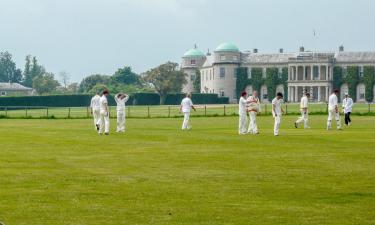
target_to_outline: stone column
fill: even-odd
[[[288,87],[288,91],[287,89],[288,93],[287,91],[288,95],[288,99],[287,99],[289,103],[290,101],[290,89],[291,89],[289,85]]]
[[[321,97],[321,86],[318,86],[318,90],[317,101],[320,102],[321,100],[320,95]]]
[[[326,80],[328,80],[329,69],[329,65],[327,63],[326,68]]]
[[[299,101],[298,100],[298,86],[296,86],[295,89],[295,102]]]
[[[326,90],[325,94],[326,96],[325,97],[325,101],[328,101],[329,91],[328,86],[326,86],[325,89]]]

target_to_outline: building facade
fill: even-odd
[[[331,92],[335,89],[340,89],[340,99],[343,98],[344,93],[348,92],[357,102],[374,101],[375,91],[375,52],[345,52],[343,45],[335,52],[315,52],[307,51],[301,46],[298,52],[286,53],[281,48],[278,53],[264,54],[255,49],[251,52],[241,52],[237,46],[231,43],[221,43],[213,53],[204,54],[196,48],[190,50],[184,54],[181,67],[187,74],[187,83],[183,88],[183,92],[194,92],[193,82],[199,69],[200,75],[200,93],[215,93],[222,97],[228,97],[231,102],[237,102],[239,93],[245,90],[250,93],[254,89],[258,91],[262,101],[267,102],[271,100],[277,92],[282,92],[287,102],[299,102],[304,92],[310,92],[311,100],[317,102],[326,102]]]
[[[34,94],[34,89],[26,87],[20,84],[16,83],[1,83],[0,81],[0,97],[9,96],[29,96]]]

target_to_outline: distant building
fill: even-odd
[[[261,73],[261,86],[257,88],[262,101],[266,102],[270,101],[270,97],[275,95],[275,93],[269,95],[268,91],[281,92],[288,98],[284,100],[291,102],[299,102],[304,92],[310,92],[312,101],[319,102],[326,102],[334,87],[340,89],[340,98],[341,100],[345,92],[349,92],[349,86],[345,79],[348,67],[356,67],[356,72],[355,76],[358,77],[354,88],[352,85],[352,93],[355,93],[354,99],[358,102],[364,102],[366,98],[366,89],[362,79],[364,75],[364,68],[367,67],[375,68],[375,52],[345,52],[342,45],[337,52],[315,52],[305,51],[304,47],[300,47],[299,52],[285,53],[281,48],[278,53],[259,53],[257,48],[250,52],[241,52],[237,46],[231,43],[222,43],[215,49],[214,53],[205,55],[196,48],[187,51],[182,58],[182,63],[181,68],[188,74],[187,79],[187,83],[183,88],[183,92],[193,92],[193,88],[192,83],[195,78],[196,70],[199,70],[201,75],[201,82],[200,93],[217,93],[219,96],[228,97],[231,102],[237,102],[239,92],[245,90],[250,93],[254,89],[251,82],[242,90],[237,90],[237,72],[241,68],[245,70],[250,82],[252,74],[255,70]],[[267,72],[270,68],[274,71],[279,71],[274,75],[279,77],[284,76],[285,80],[284,84],[278,84],[274,87],[268,87],[265,81]],[[375,97],[375,85],[371,84],[371,95]],[[340,79],[340,87],[335,87],[335,79]],[[334,79],[334,71],[339,71],[336,75]]]
[[[16,83],[0,83],[0,97],[9,96],[29,96],[34,94],[34,89],[26,87],[20,84]]]

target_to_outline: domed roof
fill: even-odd
[[[223,43],[221,44],[217,47],[215,51],[222,52],[239,52],[239,49],[235,44],[231,43]]]
[[[184,57],[200,57],[205,56],[205,54],[199,50],[195,48],[191,49],[186,52],[185,51]]]

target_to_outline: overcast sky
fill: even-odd
[[[295,51],[302,45],[309,50],[335,51],[342,43],[347,51],[375,51],[375,0],[370,0],[0,0],[0,51],[9,51],[17,62],[17,66],[23,69],[26,54],[35,55],[47,70],[57,74],[61,71],[67,71],[72,77],[72,81],[80,81],[84,77],[94,73],[111,74],[118,68],[127,65],[131,66],[136,72],[143,72],[169,60],[178,62],[185,51],[197,44],[202,51],[206,52],[208,48],[212,50],[222,42],[234,42],[242,51],[258,48],[260,52],[277,52],[279,48],[283,48],[288,52]],[[313,32],[315,28],[316,34],[315,38]]]

